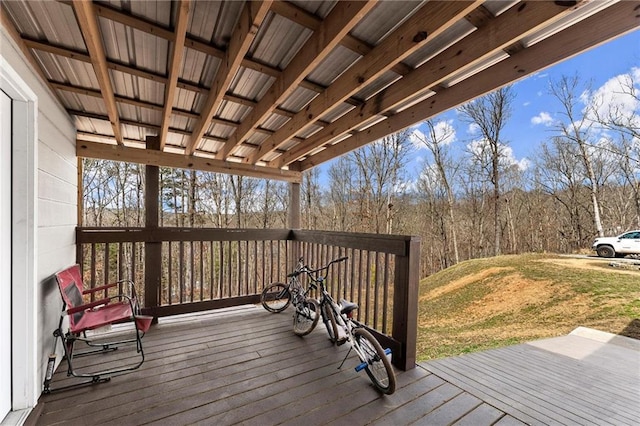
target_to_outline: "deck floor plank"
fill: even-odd
[[[426,368],[526,423],[555,424],[640,424],[640,414],[637,409],[637,397],[640,393],[640,356],[638,351],[613,345],[605,345],[599,353],[590,341],[587,345],[591,352],[582,352],[577,360],[569,356],[572,346],[580,342],[572,335],[551,340],[538,345],[524,344],[425,363]],[[616,354],[621,354],[621,368],[612,367],[617,360]],[[560,350],[554,351],[554,344]],[[574,353],[581,352],[573,348]]]
[[[397,371],[397,391],[392,395],[381,395],[364,374],[353,371],[358,360],[352,352],[341,369],[337,368],[349,348],[332,346],[322,325],[302,339],[291,331],[291,310],[274,316],[256,305],[161,319],[144,337],[145,362],[138,370],[112,378],[110,382],[41,396],[36,424],[113,425],[267,425],[404,425],[408,424],[498,426],[530,424],[640,424],[633,399],[639,392],[640,385],[611,365],[601,371],[597,367],[615,354],[615,347],[591,359],[579,360],[548,350],[549,341],[537,345],[523,345],[424,363],[407,372]],[[87,369],[109,367],[134,360],[135,350],[131,348],[78,359],[77,365]],[[78,382],[66,376],[66,364],[61,364],[52,381],[52,388]],[[633,358],[638,352],[625,354],[624,363],[633,367]]]
[[[561,410],[572,411],[594,422],[607,421],[612,419],[611,413],[614,409],[620,418],[627,417],[627,421],[634,421],[634,408],[629,405],[629,392],[621,392],[616,394],[617,387],[628,380],[612,380],[608,373],[602,374],[593,374],[593,369],[581,369],[581,371],[571,371],[569,366],[576,363],[572,360],[565,360],[563,366],[553,366],[549,359],[553,356],[536,357],[535,351],[529,352],[526,363],[519,354],[514,360],[509,350],[501,351],[502,356],[488,356],[488,354],[480,354],[471,361],[479,368],[490,368],[498,374],[503,375],[503,380],[517,383],[524,388],[536,390],[535,394],[549,401],[556,401],[560,406]],[[579,373],[579,381],[574,375]]]
[[[503,412],[485,403],[482,403],[469,413],[455,422],[453,426],[475,426],[479,424],[486,425],[492,425],[506,415]]]

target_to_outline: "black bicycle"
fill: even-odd
[[[293,315],[293,330],[296,335],[303,336],[309,334],[316,326],[320,316],[318,314],[319,310],[318,303],[315,299],[308,297],[308,290],[304,289],[299,280],[300,274],[305,273],[309,270],[304,263],[303,258],[299,258],[295,271],[287,275],[288,279],[288,284],[278,283],[273,283],[263,289],[261,296],[261,304],[268,312],[277,313],[284,311],[292,302],[295,308]]]
[[[326,265],[318,269],[305,271],[311,279],[311,287],[320,289],[319,309],[331,341],[340,345],[346,343],[350,343],[350,348],[344,359],[338,368],[341,368],[351,351],[355,351],[361,362],[355,369],[358,372],[364,369],[372,382],[383,394],[393,394],[396,387],[396,376],[390,362],[391,350],[383,348],[374,336],[362,325],[353,318],[353,313],[359,306],[342,298],[338,305],[326,289],[325,284],[329,268],[332,264],[342,262],[349,258],[341,257],[330,262]]]

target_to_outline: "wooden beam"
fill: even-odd
[[[427,40],[431,40],[441,34],[459,20],[479,6],[482,1],[438,1],[428,2],[370,52],[340,76],[325,92],[322,96],[316,98],[303,110],[281,128],[271,137],[263,143],[257,153],[248,158],[248,162],[255,163],[268,153],[279,147],[296,134],[306,129],[317,121],[322,114],[338,105],[379,76],[426,44]]]
[[[33,53],[24,41],[24,40],[18,32],[9,18],[7,13],[1,10],[1,4],[0,6],[0,19],[3,27],[14,41],[18,47],[22,52],[34,71],[38,74],[43,82],[48,82],[47,77],[44,72]],[[62,108],[64,104],[53,87],[48,83],[48,87],[53,97],[59,102]]]
[[[23,38],[17,35],[17,40],[21,40],[26,47],[84,62],[91,63],[91,57],[82,52],[49,43]],[[112,61],[107,61],[107,67],[113,70],[129,74],[163,84],[168,84],[168,78],[160,74],[147,71]],[[210,89],[205,87],[199,86],[193,83],[178,80],[176,87],[205,95],[209,95]],[[223,99],[227,101],[254,108],[258,102],[229,93],[226,93]],[[294,113],[276,107],[272,112],[287,117],[292,117]],[[314,84],[313,89],[321,93],[325,89]],[[196,120],[200,115],[196,113],[191,113]],[[359,104],[355,100],[351,100],[355,104]],[[29,53],[29,49],[25,49],[25,52]],[[66,90],[59,86],[59,90]],[[218,119],[214,118],[211,120],[214,122]],[[46,80],[44,74],[40,75]],[[58,85],[63,84],[55,82]],[[75,87],[69,85],[66,87]],[[323,125],[320,122],[316,124]],[[35,69],[40,69],[39,66]]]
[[[22,37],[21,40],[28,48],[41,51],[87,63],[91,63],[92,61],[90,56],[84,52],[77,50],[55,45],[45,42],[31,39],[26,37]]]
[[[173,42],[176,40],[175,33],[168,28],[113,8],[108,5],[96,5],[96,13],[100,16],[138,30]],[[210,44],[186,35],[184,41],[184,46],[217,58],[223,59],[225,54],[224,50]],[[248,58],[244,58],[241,66],[243,66],[274,77],[278,77],[282,71],[274,67],[254,61]]]
[[[408,98],[439,84],[464,67],[479,63],[499,51],[506,48],[543,27],[560,19],[576,8],[558,5],[554,2],[535,1],[527,3],[525,7],[512,7],[497,17],[489,20],[483,12],[484,20],[474,19],[483,26],[439,54],[357,108],[352,110],[276,159],[273,166],[282,167],[304,156],[333,139],[344,135],[376,115],[385,114],[397,107]]]
[[[165,145],[168,132],[175,94],[177,90],[176,86],[181,68],[190,7],[189,0],[181,0],[178,4],[174,34],[174,41],[169,61],[169,67],[168,78],[165,87],[164,106],[159,136],[159,149],[162,151]]]
[[[144,274],[145,278],[145,282],[144,307],[153,314],[155,308],[161,304],[160,295],[162,272],[162,242],[148,242],[144,244],[145,262]],[[146,164],[145,169],[145,195],[144,199],[145,231],[151,231],[159,228],[160,184],[159,166]],[[147,150],[158,152],[160,151],[160,139],[156,136],[148,136],[146,142],[146,146]]]
[[[237,145],[241,143],[255,127],[261,124],[275,108],[275,106],[281,104],[297,87],[310,72],[327,57],[356,24],[374,7],[376,1],[370,0],[369,1],[347,2],[338,2],[321,26],[315,31],[281,74],[272,85],[269,90],[241,124],[229,141],[219,153],[218,159],[225,159]]]
[[[452,86],[442,89],[434,96],[390,117],[386,120],[367,129],[300,162],[300,170],[305,170],[370,143],[392,133],[399,131],[493,90],[511,83],[540,70],[636,29],[640,28],[640,15],[638,11],[638,2],[623,1],[615,4],[525,49],[519,51],[512,56]]]
[[[317,31],[322,23],[322,19],[315,15],[288,1],[276,1],[272,6],[271,11],[313,31]],[[340,41],[340,45],[362,56],[367,55],[374,48],[366,42],[357,38],[350,34],[348,34]],[[392,70],[398,74],[403,75],[410,71],[410,67],[402,63],[399,63],[393,66]]]
[[[200,120],[195,124],[193,134],[186,147],[186,153],[190,155],[195,151],[201,139],[204,135],[224,96],[233,78],[240,67],[243,59],[251,44],[271,5],[272,0],[255,1],[251,0],[245,4],[237,25],[231,37],[225,57],[219,67],[213,82],[210,93],[205,102]]]
[[[132,148],[119,145],[114,145],[76,140],[76,156],[86,158],[94,158],[117,161],[185,169],[189,169],[245,176],[294,182],[301,182],[301,172],[257,166],[229,161],[224,161],[190,155],[182,155],[146,149]]]
[[[107,65],[106,56],[104,51],[96,14],[95,13],[93,2],[84,0],[73,0],[73,6],[81,32],[83,36],[97,79],[116,140],[118,144],[122,144],[122,135],[120,127],[120,122],[115,99]]]

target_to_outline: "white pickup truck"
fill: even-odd
[[[616,257],[623,257],[629,254],[640,254],[640,230],[636,230],[632,231],[626,232],[616,237],[606,237],[596,238],[591,248],[601,257],[609,258]]]

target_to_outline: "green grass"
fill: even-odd
[[[539,339],[567,334],[578,326],[592,327],[603,331],[640,338],[640,272],[625,272],[609,267],[607,263],[586,259],[578,261],[551,255],[528,254],[516,256],[504,256],[466,261],[421,281],[418,320],[418,359],[423,360],[451,356]]]

